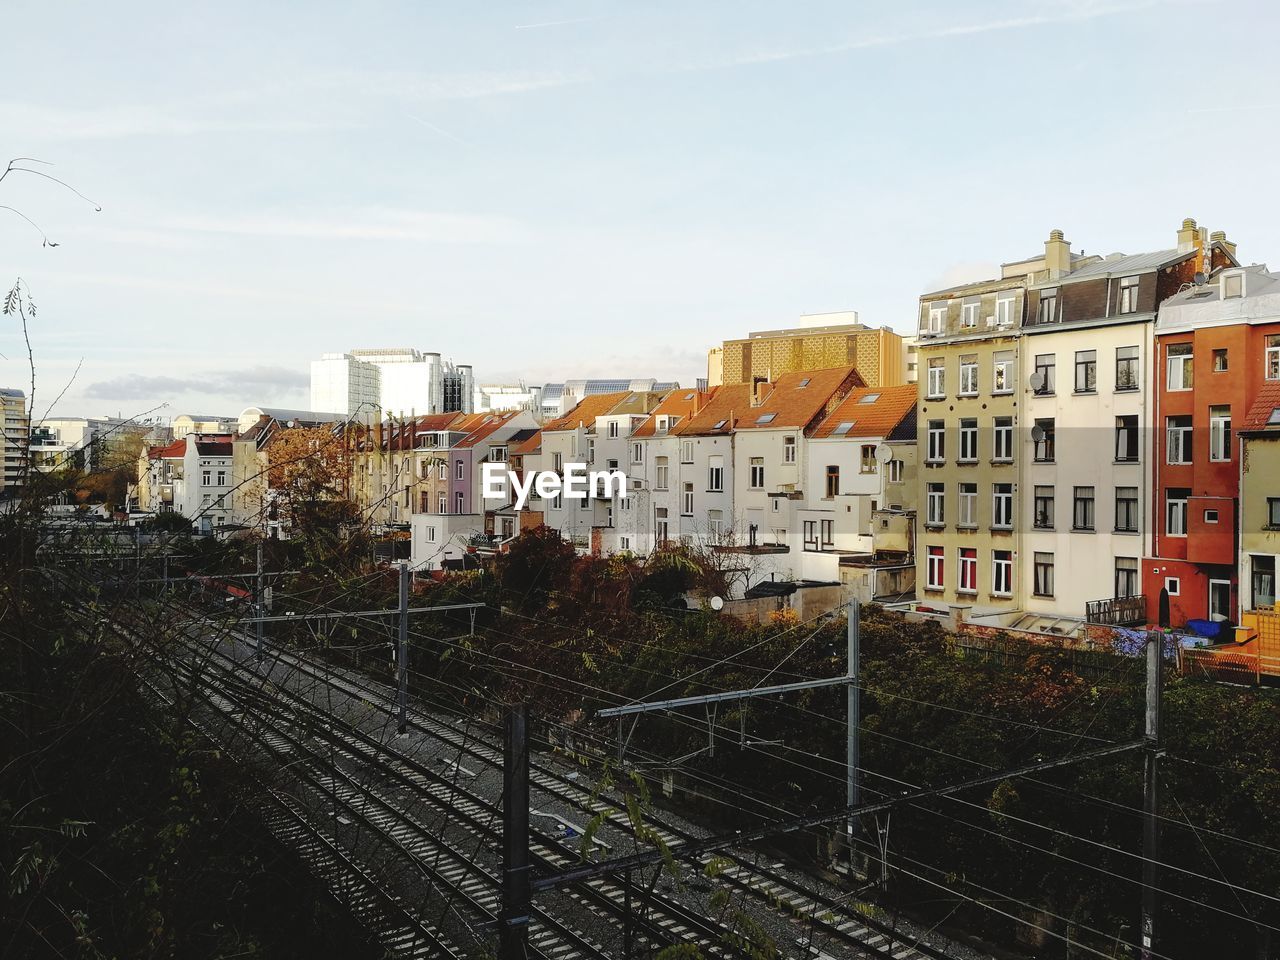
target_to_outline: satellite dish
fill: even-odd
[[[893,450],[885,443],[878,443],[875,449],[875,457],[878,462],[882,464],[887,464],[893,459]]]
[[[1197,271],[1194,275],[1193,280],[1194,286],[1201,286],[1206,282],[1207,278],[1205,273],[1201,271]]]
[[[1038,424],[1033,426],[1030,432],[1031,437],[1034,442],[1039,443],[1045,439],[1045,430]]]
[[[1030,385],[1033,391],[1039,391],[1044,387],[1045,381],[1044,374],[1038,372],[1033,372],[1029,379]]]
[[[713,611],[719,611],[723,609],[724,601],[720,596],[712,596],[709,601],[709,605]]]

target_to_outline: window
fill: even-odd
[[[681,463],[690,464],[694,462],[693,449],[693,440],[683,440],[681,443]]]
[[[1139,386],[1138,377],[1138,347],[1134,346],[1116,347],[1116,372],[1115,387],[1116,391],[1137,390]]]
[[[764,461],[762,457],[751,457],[749,467],[749,487],[752,489],[763,489],[765,485],[765,474]]]
[[[1037,418],[1034,425],[1039,430],[1033,430],[1034,454],[1034,461],[1045,463],[1054,462],[1056,433],[1054,418]]]
[[[1040,294],[1037,318],[1037,323],[1053,323],[1057,318],[1057,308],[1058,292],[1056,288],[1042,290]]]
[[[1121,557],[1115,557],[1114,597],[1125,597],[1136,596],[1139,591],[1139,562],[1137,558]]]
[[[1075,352],[1075,393],[1091,393],[1096,391],[1097,373],[1097,357],[1096,350],[1085,350]]]
[[[945,503],[944,484],[937,482],[929,482],[927,486],[927,504],[926,523],[931,526],[942,526],[945,522]]]
[[[796,463],[797,451],[795,436],[786,436],[783,440],[783,460],[784,464],[792,464]]]
[[[1033,525],[1039,529],[1053,529],[1055,521],[1055,488],[1051,485],[1035,485],[1034,490],[1034,512]]]
[[[993,519],[992,524],[993,528],[1011,529],[1013,525],[1013,485],[1009,483],[995,483],[993,487]]]
[[[611,438],[617,438],[619,435],[619,429],[620,425],[618,421],[612,420],[608,422],[607,431],[607,435]]]
[[[1012,595],[1012,552],[1007,550],[995,550],[992,554],[992,594],[1006,597]]]
[[[1267,379],[1272,380],[1280,379],[1280,334],[1266,336],[1265,359],[1265,375]]]
[[[1117,314],[1128,314],[1137,312],[1139,279],[1135,276],[1122,278],[1119,282],[1119,290],[1117,308]]]
[[[977,326],[980,304],[979,298],[971,298],[964,301],[962,305],[961,318],[961,326],[967,328],[972,328]]]
[[[1012,351],[1001,351],[993,354],[993,393],[998,394],[1012,393],[1014,387],[1014,359]]]
[[[1190,492],[1187,488],[1169,488],[1166,492],[1166,533],[1170,536],[1186,536],[1187,530],[1187,502]]]
[[[626,536],[620,536],[620,549],[624,551],[630,550],[630,538]],[[504,533],[505,531],[505,525],[504,527]]]
[[[708,511],[708,529],[711,536],[718,540],[723,536],[723,510],[716,509]]]
[[[827,465],[825,473],[825,498],[830,499],[836,497],[839,493],[840,482],[838,465]]]
[[[959,483],[959,507],[957,523],[957,527],[976,528],[978,524],[977,515],[977,484],[971,482]]]
[[[668,458],[664,456],[655,457],[655,490],[664,491],[668,489],[669,475],[669,471]]]
[[[1136,487],[1117,487],[1115,493],[1115,525],[1114,529],[1118,532],[1138,532],[1138,491]]]
[[[1180,578],[1170,577],[1165,578],[1165,589],[1171,597],[1180,595]]]
[[[665,507],[655,507],[655,541],[660,545],[669,541],[669,530],[668,509]]]
[[[1219,511],[1216,509],[1206,509],[1203,514],[1204,522],[1207,524],[1217,524],[1219,521]]]
[[[438,465],[438,470],[437,475],[440,480],[448,480],[447,471],[448,466],[447,462],[442,460]],[[556,468],[559,469],[559,455],[556,455]]]
[[[820,523],[822,543],[824,547],[830,547],[834,546],[834,520],[823,519]]]
[[[1226,348],[1217,348],[1212,351],[1213,368],[1213,372],[1217,373],[1222,372],[1227,372],[1229,368],[1228,363],[1228,352]]]
[[[804,547],[806,550],[815,551],[819,549],[818,538],[817,522],[813,520],[805,520],[803,523],[803,537]]]
[[[979,393],[978,382],[978,365],[976,355],[965,355],[960,358],[960,381],[959,396],[975,396]]]
[[[1170,344],[1167,348],[1167,364],[1166,389],[1173,391],[1193,389],[1193,352],[1191,344]]]
[[[211,478],[212,474],[210,470],[202,470],[202,478],[201,482],[203,486],[207,486],[211,485]]]
[[[593,462],[595,458],[595,439],[591,437],[586,438],[586,458],[589,462]]]
[[[465,511],[464,494],[461,490],[455,493],[455,514],[463,514]]]
[[[1280,528],[1280,497],[1267,497],[1267,526],[1273,528]]]
[[[1095,529],[1095,488],[1091,486],[1078,486],[1074,488],[1073,503],[1073,529],[1079,531],[1091,531]]]
[[[683,485],[682,510],[682,514],[686,516],[692,516],[694,512],[694,486],[692,482],[685,482]]]
[[[928,425],[928,461],[933,462],[940,462],[945,460],[945,431],[944,420],[929,420]]]
[[[226,485],[226,470],[218,470],[216,474],[216,483],[218,486],[222,486]]]
[[[1012,417],[998,417],[994,419],[993,434],[993,459],[998,462],[1011,462],[1013,458],[1013,422]]]
[[[1034,552],[1034,572],[1033,591],[1034,595],[1042,597],[1054,597],[1054,554],[1046,552]]]
[[[945,397],[945,359],[940,357],[929,358],[927,372],[927,397],[936,399]]]
[[[1274,556],[1251,555],[1250,560],[1253,609],[1275,605],[1275,572],[1276,560]]]
[[[1243,274],[1239,273],[1233,273],[1231,274],[1224,274],[1222,281],[1222,295],[1223,299],[1228,299],[1239,298],[1243,296],[1244,282]]]
[[[643,462],[643,444],[638,442],[632,444],[632,451],[631,462],[634,464],[638,464]]]
[[[959,551],[959,581],[957,589],[959,593],[973,594],[977,592],[977,549],[962,547]]]
[[[903,478],[903,473],[904,461],[896,459],[891,459],[887,465],[887,482],[897,484],[901,483]]]
[[[944,575],[945,571],[944,548],[940,546],[928,546],[927,551],[927,576],[926,585],[928,589],[939,590],[944,589]]]
[[[557,511],[562,510],[564,501],[563,500],[563,493],[557,493],[552,500],[552,508]]]
[[[1192,462],[1192,416],[1172,416],[1166,418],[1166,461],[1170,464],[1187,464]]]
[[[436,527],[432,526],[426,526],[424,529],[424,536],[425,542],[432,543],[436,543],[437,535]]]
[[[943,332],[945,326],[947,306],[944,302],[940,304],[932,304],[929,308],[929,316],[928,329],[930,333],[937,334]]]
[[[441,492],[438,497],[438,513],[442,515],[447,514],[447,494]]]
[[[865,474],[874,474],[878,472],[878,462],[876,458],[876,446],[873,444],[862,444],[860,451],[860,473]]]
[[[995,322],[998,327],[1004,327],[1011,326],[1014,321],[1013,313],[1016,300],[1016,294],[1010,293],[1002,293],[997,295],[995,310]]]
[[[1115,431],[1116,445],[1115,458],[1117,462],[1135,462],[1139,459],[1138,446],[1138,437],[1139,431],[1137,415],[1126,415],[1115,417]]]
[[[959,462],[976,462],[978,458],[978,433],[977,420],[973,418],[965,418],[960,420],[960,439]]]
[[[1232,460],[1231,441],[1231,409],[1229,405],[1216,405],[1209,408],[1210,420],[1210,460],[1220,462]]]
[[[709,466],[708,471],[708,492],[723,492],[723,469],[722,462],[717,464],[717,460],[723,459],[715,456]]]
[[[506,462],[508,458],[506,445],[495,445],[490,449],[489,462],[498,463]]]
[[[1033,391],[1038,395],[1051,395],[1055,393],[1056,387],[1056,354],[1042,354],[1035,356],[1034,376],[1039,374],[1040,386]]]

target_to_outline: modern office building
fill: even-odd
[[[326,354],[311,363],[311,406],[313,410],[353,416],[359,413],[383,411],[398,415],[471,412],[474,404],[475,387],[472,366],[443,360],[439,353],[423,352],[409,348],[354,349],[347,352]]]

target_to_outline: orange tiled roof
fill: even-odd
[[[851,427],[840,434],[855,437],[884,437],[889,435],[915,407],[917,399],[917,388],[915,384],[881,388],[856,388],[818,425],[813,435],[817,437],[831,436],[840,424],[851,423]]]
[[[580,423],[592,427],[596,418],[607,414],[616,406],[632,395],[630,391],[618,392],[586,396],[566,415],[543,425],[542,432],[576,429]]]
[[[510,448],[509,455],[523,455],[537,452],[540,448],[541,442],[541,430],[538,430],[531,436]]]
[[[731,384],[716,386],[697,414],[677,425],[673,432],[678,435],[711,435],[726,434],[732,430],[734,420],[750,409],[751,384]]]
[[[186,449],[186,439],[184,437],[165,445],[149,447],[148,454],[149,459],[171,459],[184,457]]]
[[[841,390],[865,384],[852,365],[818,370],[799,371],[779,377],[758,405],[734,411],[736,421],[732,427],[738,431],[752,429],[805,428],[826,411],[833,398],[844,399]]]
[[[1278,426],[1272,420],[1273,412],[1280,409],[1280,381],[1266,381],[1262,386],[1254,402],[1239,429],[1243,431],[1258,431]]]
[[[521,412],[517,409],[486,414],[480,424],[454,446],[466,448],[472,447],[489,436]]]
[[[656,418],[661,415],[678,417],[681,423],[689,419],[712,395],[708,392],[701,392],[689,389],[678,389],[669,392],[663,399],[650,413],[648,418],[631,435],[637,437],[654,436],[656,429]]]

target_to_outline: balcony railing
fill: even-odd
[[[1146,623],[1146,598],[1142,595],[1134,595],[1086,602],[1086,619],[1087,623],[1113,626],[1139,626]]]

